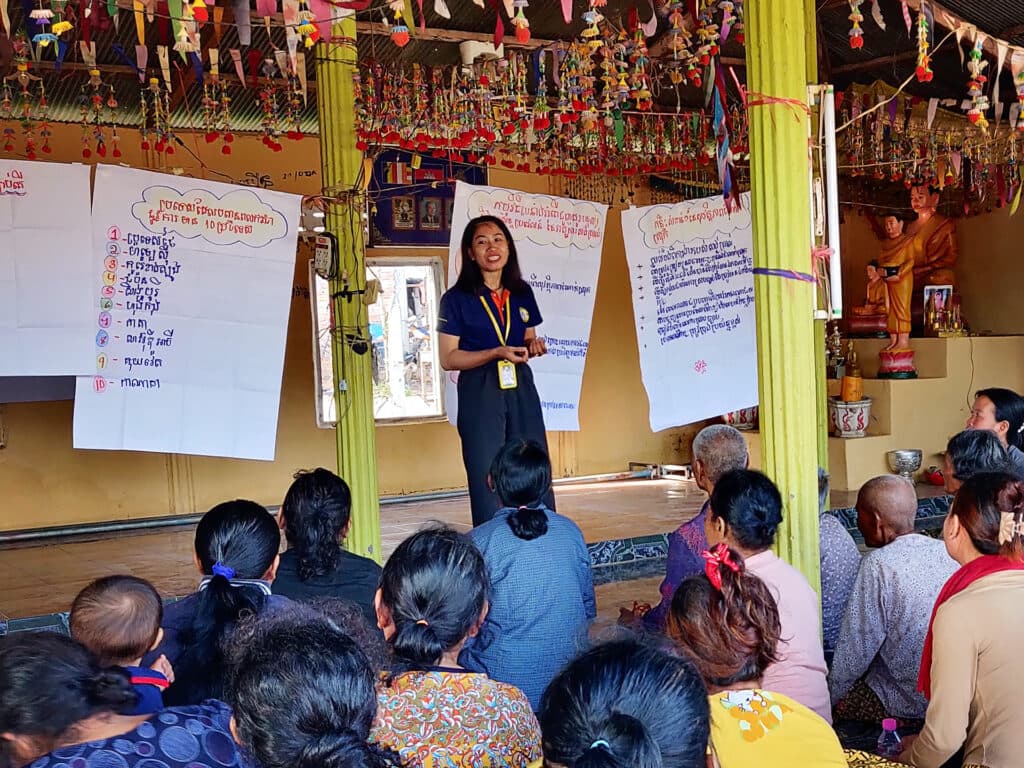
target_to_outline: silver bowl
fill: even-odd
[[[915,473],[921,468],[922,460],[922,451],[919,449],[898,449],[887,452],[887,459],[890,470],[894,473],[912,480]]]

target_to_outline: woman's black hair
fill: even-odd
[[[552,474],[550,460],[544,448],[536,441],[513,440],[506,443],[499,451],[491,465],[490,476],[497,494],[503,506],[518,508],[507,517],[508,524],[516,536],[525,540],[531,540],[546,534],[548,527],[547,514],[543,507],[543,498],[551,488]]]
[[[0,734],[8,733],[31,738],[44,753],[56,749],[62,739],[72,735],[76,725],[87,718],[100,714],[131,712],[136,705],[138,697],[125,671],[118,667],[103,668],[86,648],[68,636],[52,632],[18,632],[0,639]],[[0,737],[0,768],[17,768],[19,758],[7,739]]]
[[[979,390],[975,393],[975,397],[986,397],[993,403],[996,421],[1007,421],[1009,426],[1006,436],[1008,445],[1024,450],[1024,399],[1014,391],[1004,388],[989,388]]]
[[[357,642],[330,619],[308,606],[297,604],[243,624],[232,643],[227,698],[235,718],[237,737],[263,768],[382,768],[401,765],[399,755],[368,742],[377,709],[376,673]]]
[[[479,226],[486,223],[494,224],[500,229],[506,240],[508,248],[508,260],[502,271],[502,286],[513,294],[527,293],[529,285],[523,280],[514,241],[510,231],[503,220],[495,216],[486,215],[471,219],[464,229],[461,240],[461,268],[454,287],[466,293],[477,295],[485,288],[482,271],[479,266],[471,257],[473,239]]]
[[[280,548],[280,532],[272,515],[262,506],[253,501],[235,500],[216,505],[203,516],[196,529],[195,551],[204,574],[213,576],[196,595],[196,608],[191,624],[178,635],[182,651],[175,663],[175,682],[164,692],[164,701],[167,706],[196,704],[206,699],[222,697],[224,678],[223,644],[241,617],[260,612],[267,598],[257,585],[242,584],[231,580],[257,580],[262,578],[272,566]]]
[[[704,768],[709,734],[709,707],[706,690],[695,667],[683,658],[629,638],[597,646],[570,663],[546,688],[538,716],[542,731],[544,760],[571,768]]]
[[[720,518],[727,524],[736,542],[745,549],[752,552],[759,552],[772,546],[778,528],[782,521],[782,502],[780,494],[773,482],[765,475],[754,470],[744,469],[730,471],[718,479],[713,489],[709,505],[712,517]]]
[[[977,474],[985,472],[1007,472],[1011,470],[1006,449],[995,433],[987,430],[968,429],[964,430],[950,438],[947,444],[946,451],[953,469],[954,479],[964,482]]]
[[[381,581],[381,602],[389,613],[394,626],[394,633],[389,639],[396,670],[434,666],[445,652],[459,644],[479,620],[485,607],[489,585],[487,569],[482,555],[469,538],[450,528],[434,527],[418,532],[401,543],[384,565]]]
[[[285,534],[290,549],[297,554],[299,578],[304,581],[333,572],[341,555],[339,537],[350,520],[351,493],[346,481],[324,467],[310,471],[298,472],[284,499],[281,512],[285,525]]]

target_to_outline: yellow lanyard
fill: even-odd
[[[510,334],[511,323],[510,300],[510,295],[506,294],[504,305],[505,324],[504,335],[489,304],[484,296],[479,297],[482,304],[496,332],[499,341],[502,345],[506,345]]]

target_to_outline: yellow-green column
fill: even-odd
[[[338,416],[336,430],[338,472],[350,486],[352,493],[352,523],[346,547],[358,554],[381,561],[380,507],[376,469],[375,426],[373,407],[371,356],[368,352],[368,327],[367,312],[360,295],[349,298],[337,294],[364,286],[366,279],[360,205],[354,192],[362,165],[362,156],[355,146],[356,141],[353,72],[357,61],[354,46],[336,46],[323,42],[316,46],[317,93],[323,184],[326,196],[342,200],[328,207],[324,225],[338,240],[340,278],[331,282],[333,317],[333,362]],[[336,39],[356,40],[356,28],[354,14],[334,24],[333,34]],[[352,340],[365,341],[360,355],[352,349]]]
[[[815,284],[795,277],[811,273],[808,119],[803,109],[792,105],[806,103],[808,25],[814,23],[803,0],[749,0],[745,6],[747,21],[747,84],[751,101],[769,102],[750,108],[751,179],[762,457],[764,471],[778,483],[785,505],[784,522],[777,535],[778,554],[803,572],[815,589],[820,589],[816,475],[818,452],[813,319]],[[775,98],[792,100],[792,104],[771,102]]]

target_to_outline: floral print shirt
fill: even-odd
[[[523,768],[541,756],[541,736],[538,723],[525,695],[515,687],[491,680],[488,676],[457,669],[433,668],[403,673],[382,684],[379,693],[377,718],[371,736],[372,740],[399,753],[408,768]]]

